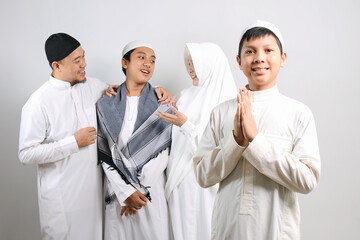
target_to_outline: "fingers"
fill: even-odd
[[[171,106],[171,110],[176,114],[178,114],[179,113],[178,108],[177,110],[175,106]]]
[[[139,194],[140,199],[144,202],[144,207],[148,201],[148,200],[145,195],[141,194],[140,196]]]
[[[120,214],[122,217],[127,208],[126,206],[122,206]]]

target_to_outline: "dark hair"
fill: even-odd
[[[130,57],[131,53],[136,49],[133,49],[129,51],[123,56],[124,59],[129,61],[130,63]],[[122,67],[122,70],[126,77],[126,69]]]
[[[238,55],[240,59],[241,54],[242,46],[243,48],[243,43],[245,40],[248,41],[252,39],[257,39],[266,36],[271,35],[275,37],[277,44],[278,45],[280,49],[281,55],[283,54],[283,50],[282,45],[280,41],[276,35],[270,30],[266,28],[262,27],[255,27],[246,31],[242,37],[240,41],[239,46]]]

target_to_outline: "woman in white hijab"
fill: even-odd
[[[174,115],[159,111],[158,115],[166,121],[173,123],[171,152],[167,169],[167,180],[165,191],[169,209],[173,235],[175,240],[197,239],[201,240],[210,239],[211,233],[211,216],[218,185],[205,189],[201,188],[196,181],[193,168],[192,158],[196,150],[201,137],[209,120],[212,109],[217,105],[236,96],[236,86],[231,73],[227,58],[219,46],[212,43],[187,43],[185,48],[184,55],[185,64],[188,72],[193,82],[192,86],[184,90],[175,98],[177,109],[173,107]]]

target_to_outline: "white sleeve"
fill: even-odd
[[[194,154],[197,148],[199,139],[198,133],[195,125],[188,120],[180,127],[180,132],[185,135],[191,144],[193,154]],[[172,127],[176,127],[178,126],[174,126]]]
[[[225,134],[222,138],[218,139],[221,135],[218,121],[213,111],[209,122],[202,137],[195,155],[193,159],[195,171],[195,175],[198,182],[202,187],[210,187],[220,182],[224,179],[231,173],[238,163],[245,148],[242,147],[237,144],[233,136],[232,130]]]
[[[121,206],[125,206],[126,205],[124,202],[127,198],[133,194],[137,190],[132,186],[130,185],[125,183],[125,181],[124,181],[116,170],[110,170],[109,165],[103,161],[102,166],[104,171],[108,180],[109,180],[111,187],[115,194],[118,199]]]
[[[312,114],[311,114],[302,121],[297,131],[297,135],[294,143],[290,150],[280,141],[267,139],[263,134],[259,133],[249,145],[242,155],[260,172],[274,181],[284,186],[293,191],[303,193],[308,193],[315,188],[319,180],[320,174],[320,158],[315,123]]]
[[[66,137],[60,140],[47,143],[43,143],[46,139],[49,128],[46,117],[46,113],[42,111],[40,104],[26,104],[22,110],[20,129],[19,146],[19,152],[18,152],[20,161],[25,165],[38,164],[42,164],[54,162],[61,160],[79,151],[79,149],[74,135]]]

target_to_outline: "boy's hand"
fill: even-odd
[[[133,210],[138,210],[145,206],[148,200],[141,192],[137,190],[136,192],[135,192],[131,195],[124,201],[128,207]]]
[[[254,117],[251,111],[251,96],[249,91],[245,89],[241,89],[240,93],[241,97],[241,120],[243,136],[247,142],[251,142],[256,136],[258,133],[258,131]]]
[[[122,206],[121,212],[120,214],[122,217],[124,213],[125,215],[126,216],[136,214],[137,210],[135,210],[131,208],[128,206]]]
[[[234,138],[238,145],[243,146],[247,146],[248,144],[245,140],[242,129],[241,109],[241,96],[239,92],[237,95],[237,109],[236,113],[234,117],[234,130],[233,132]]]

